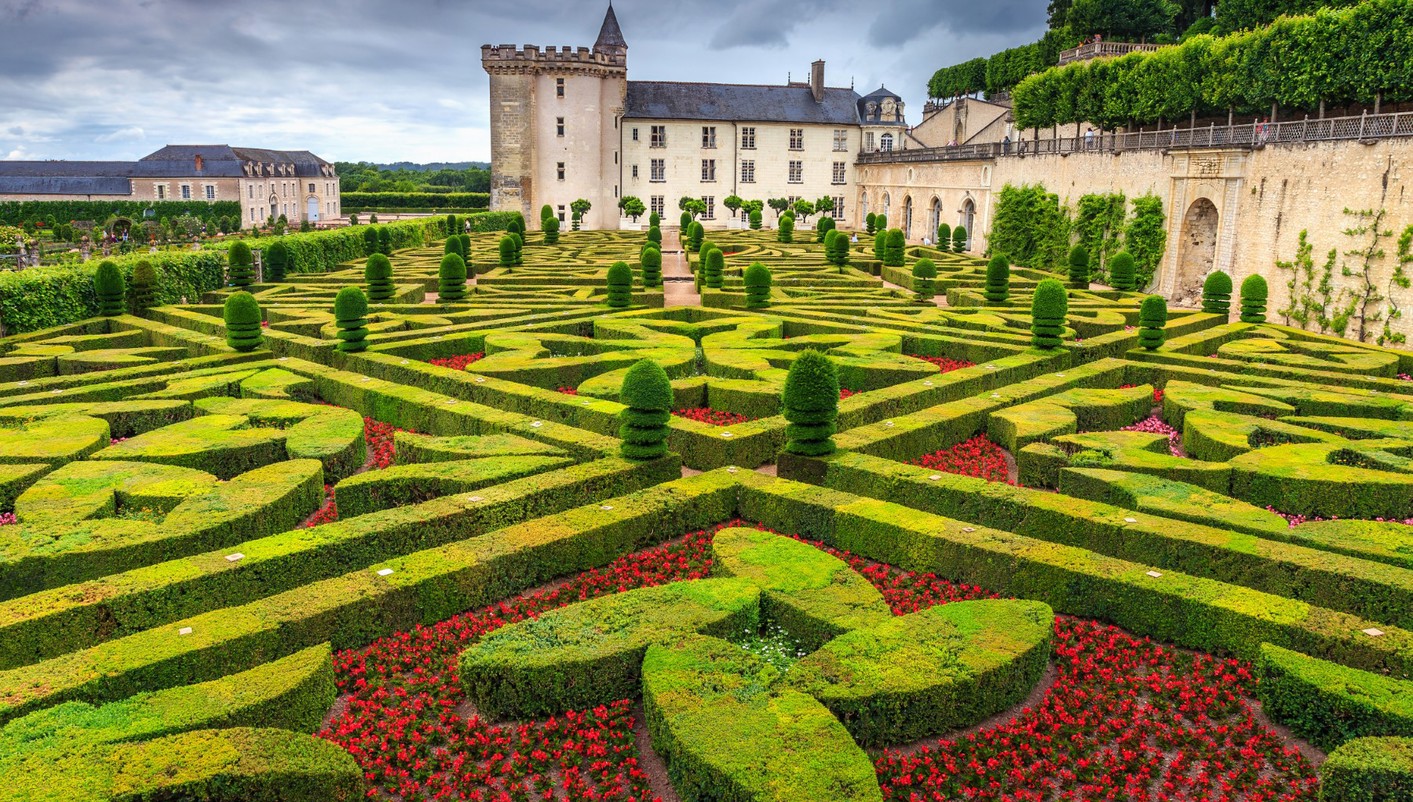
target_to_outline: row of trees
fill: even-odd
[[[766,201],[745,199],[733,194],[723,199],[722,204],[734,217],[743,210],[747,212],[753,228],[759,228],[759,213],[767,206],[776,212],[778,217],[789,212],[800,219],[807,221],[809,215],[830,213],[836,209],[833,197],[822,197],[815,201],[799,199],[792,204],[788,198],[773,198]],[[707,213],[706,203],[698,198],[685,196],[679,199],[678,206],[688,223]],[[624,196],[619,200],[618,207],[624,216],[630,217],[635,221],[648,211],[641,198],[634,196]]]
[[[490,189],[490,170],[476,163],[453,165],[423,165],[407,163],[392,165],[379,165],[366,162],[336,162],[335,167],[340,179],[340,194],[352,192],[401,193],[488,193]]]

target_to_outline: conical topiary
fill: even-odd
[[[1250,275],[1242,283],[1240,293],[1240,321],[1244,323],[1259,324],[1265,322],[1266,304],[1268,296],[1268,288],[1265,279],[1258,275]]]
[[[931,302],[935,295],[935,281],[937,274],[935,263],[931,259],[923,258],[917,261],[912,268],[913,286],[916,302],[925,303]]]
[[[1136,290],[1136,268],[1134,258],[1126,251],[1119,251],[1109,262],[1109,268],[1110,284],[1115,290],[1128,292]]]
[[[968,243],[968,233],[965,227],[958,225],[952,232],[952,251],[958,253],[965,253]]]
[[[1083,246],[1076,245],[1071,251],[1068,260],[1068,274],[1070,287],[1078,289],[1089,289],[1089,254]]]
[[[626,308],[632,304],[632,293],[633,273],[628,264],[620,261],[613,264],[607,271],[607,305],[612,308]]]
[[[1145,298],[1140,307],[1138,338],[1138,345],[1148,350],[1155,350],[1163,345],[1165,341],[1165,328],[1168,316],[1167,301],[1161,296],[1153,295]]]
[[[283,240],[278,239],[265,250],[263,257],[263,281],[270,283],[284,282],[289,267],[290,255],[288,247]]]
[[[759,262],[754,262],[744,270],[743,278],[745,287],[745,304],[748,309],[761,309],[769,306],[772,280],[771,272],[765,265]]]
[[[621,439],[620,453],[624,458],[632,460],[650,460],[665,456],[668,452],[666,443],[674,398],[670,380],[661,366],[649,359],[644,359],[631,366],[626,373],[620,391],[619,401],[627,407],[620,413],[619,435]]]
[[[1222,315],[1224,317],[1230,317],[1230,303],[1233,286],[1230,276],[1223,271],[1215,271],[1206,278],[1203,285],[1202,310],[1205,313]]]
[[[260,347],[263,342],[261,309],[253,296],[244,290],[232,293],[226,300],[223,309],[223,319],[225,324],[227,345],[237,351],[248,352]]]
[[[707,287],[719,289],[723,286],[724,256],[723,252],[718,248],[713,247],[705,253],[703,262],[705,272],[704,279]]]
[[[640,266],[645,287],[652,288],[660,287],[662,283],[662,254],[656,247],[645,247],[640,257]]]
[[[557,245],[559,241],[560,229],[560,225],[559,220],[555,217],[547,217],[542,222],[542,226],[544,241],[545,245]]]
[[[905,250],[906,242],[904,234],[900,229],[889,229],[886,234],[883,258],[883,265],[899,267],[904,265]]]
[[[503,268],[511,268],[515,266],[516,252],[514,234],[506,234],[500,239],[498,248],[499,260],[499,265]]]
[[[254,281],[253,257],[250,247],[242,241],[237,241],[230,246],[228,252],[228,273],[230,285],[240,288],[249,287]]]
[[[552,206],[549,203],[542,206],[540,213],[540,218],[543,230],[546,221],[550,219],[555,219],[555,213]]]
[[[462,301],[466,295],[466,287],[467,273],[466,264],[458,254],[445,254],[440,264],[438,279],[438,297],[437,302],[441,304]]]
[[[335,320],[339,342],[336,346],[336,350],[348,353],[361,352],[367,348],[368,299],[358,287],[349,286],[341,289],[336,296],[334,307]]]
[[[835,446],[832,437],[836,430],[840,389],[836,366],[826,355],[814,350],[807,350],[800,354],[789,367],[782,395],[783,414],[788,422],[785,432],[786,442],[784,449],[787,453],[805,456],[820,456],[833,453]]]
[[[105,316],[118,316],[124,313],[125,283],[122,273],[114,262],[105,260],[97,267],[93,280],[95,292],[98,300],[99,314]]]
[[[157,274],[151,263],[145,259],[135,263],[132,273],[132,280],[129,292],[129,302],[132,313],[136,315],[141,315],[151,308],[156,305],[157,285]]]
[[[369,256],[375,253],[379,252],[379,243],[377,227],[369,225],[364,230],[362,234],[364,243],[365,256]]]
[[[946,251],[950,250],[951,240],[951,227],[945,223],[940,223],[937,232],[936,246],[939,250]]]
[[[787,214],[781,217],[778,224],[777,238],[780,243],[793,243],[794,228],[795,220],[793,216]]]
[[[989,305],[997,305],[1006,303],[1009,297],[1010,271],[1009,258],[998,254],[990,260],[987,267],[984,295]]]
[[[393,271],[391,263],[387,256],[379,254],[368,257],[365,267],[365,279],[368,289],[368,298],[374,302],[387,301],[393,297],[395,288],[392,278]]]
[[[1037,348],[1049,350],[1059,347],[1061,343],[1067,316],[1068,299],[1065,287],[1057,279],[1044,279],[1037,285],[1032,302],[1032,343]]]

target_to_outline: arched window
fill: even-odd
[[[869,212],[869,200],[867,192],[864,192],[861,196],[861,214],[865,219]]]
[[[890,133],[884,133],[880,139],[880,150],[884,152],[891,152],[893,149],[893,135]]]
[[[889,215],[891,204],[891,198],[889,194],[885,193],[882,198],[882,213],[885,217]]]

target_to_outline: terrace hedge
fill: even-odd
[[[1262,644],[1260,661],[1261,681],[1257,690],[1265,712],[1274,720],[1290,727],[1296,734],[1327,751],[1356,738],[1388,735],[1413,737],[1413,683],[1343,666],[1268,644]]]

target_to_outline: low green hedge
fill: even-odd
[[[1319,770],[1321,778],[1320,802],[1402,802],[1413,797],[1413,738],[1401,737],[1361,738],[1348,742],[1332,752]]]
[[[19,225],[25,222],[41,221],[52,214],[59,223],[89,221],[103,225],[111,216],[127,217],[138,223],[146,218],[146,212],[151,209],[154,219],[173,218],[189,215],[203,220],[212,217],[233,217],[239,220],[242,211],[240,201],[160,201],[104,200],[100,201],[51,200],[47,201],[0,201],[0,224]]]
[[[427,463],[451,461],[492,456],[561,456],[566,452],[553,446],[513,435],[465,435],[449,437],[437,437],[399,430],[394,437],[395,461],[399,464]]]
[[[1413,683],[1332,663],[1268,644],[1262,644],[1259,666],[1262,678],[1257,690],[1265,713],[1275,721],[1289,726],[1296,734],[1327,751],[1353,739],[1368,736],[1413,736]]]
[[[349,477],[335,486],[335,501],[341,518],[353,517],[385,509],[413,504],[443,496],[472,491],[572,465],[574,461],[565,457],[499,456],[494,458],[469,459],[423,464],[398,465]]]
[[[449,209],[488,209],[490,197],[489,193],[460,192],[453,193],[393,192],[348,192],[341,195],[342,210],[347,213],[370,208],[377,210],[389,209],[424,210],[438,209],[444,212]]]

